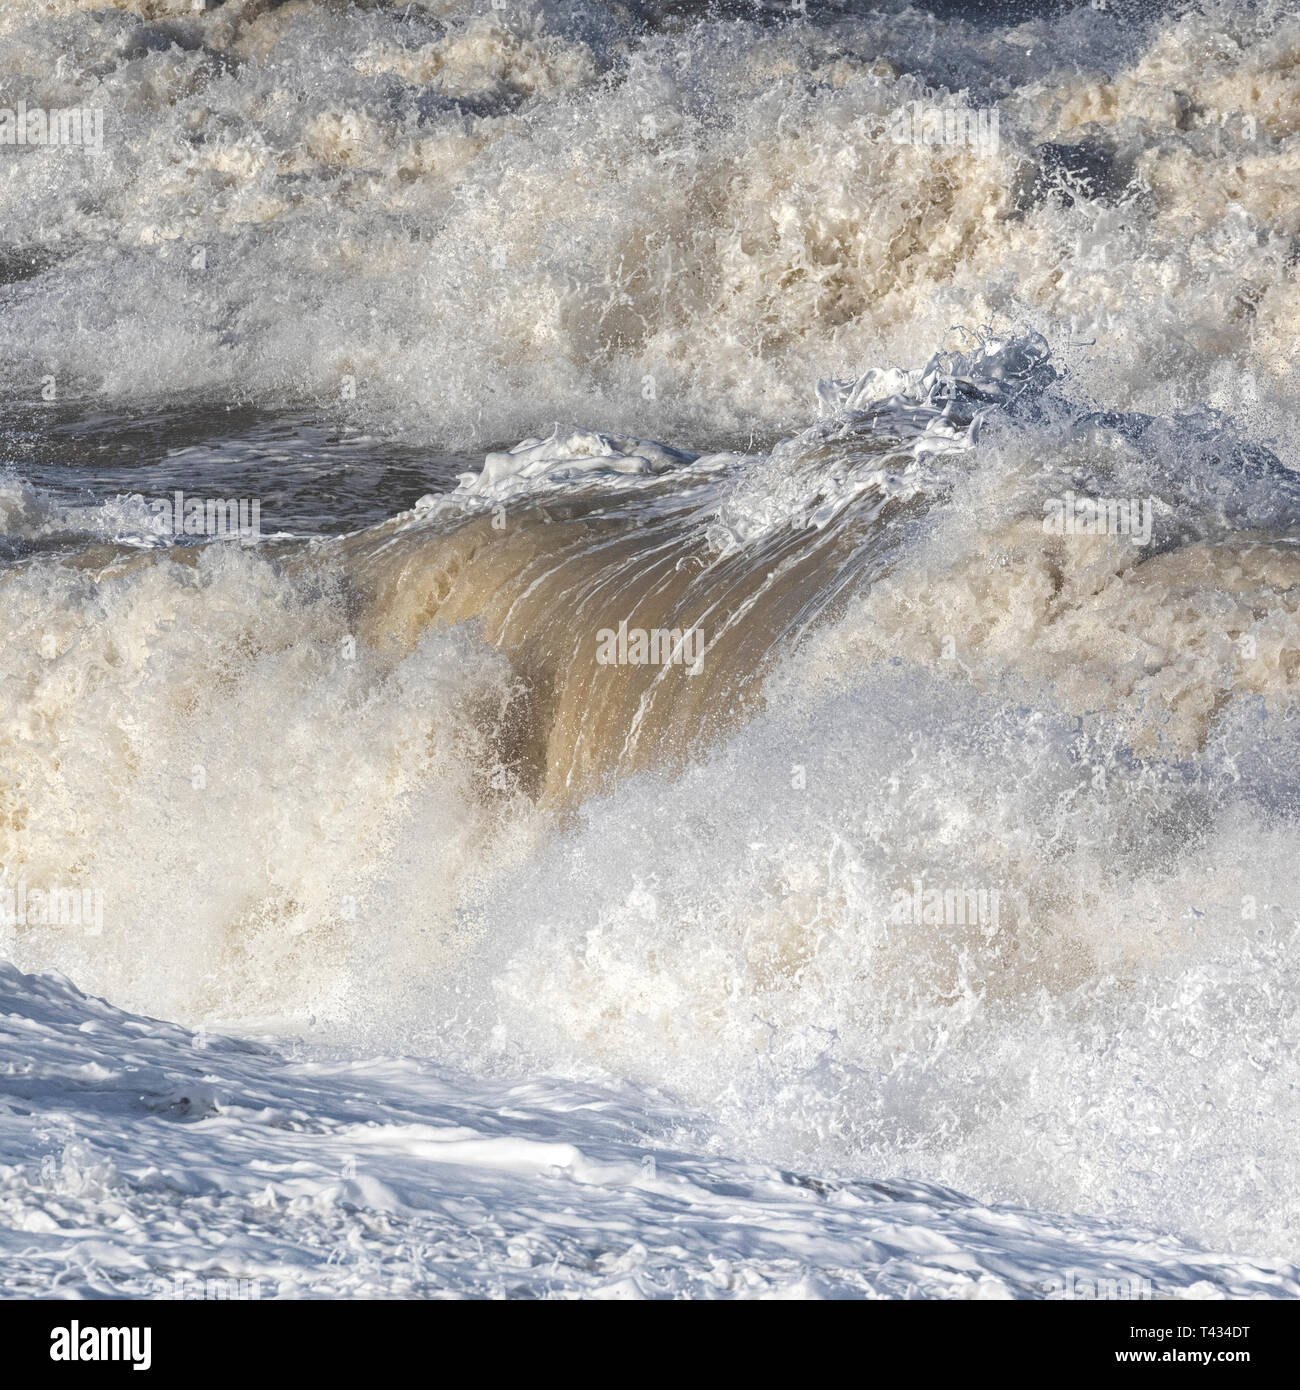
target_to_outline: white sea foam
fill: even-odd
[[[5,1080],[18,1105],[0,1109],[0,1239],[7,1295],[252,1300],[301,1297],[824,1298],[829,1297],[1046,1298],[1296,1297],[1300,1271],[1284,1262],[1254,1261],[1177,1244],[1158,1232],[979,1203],[926,1182],[832,1182],[712,1153],[700,1121],[638,1087],[544,1080],[515,1083],[465,1077],[414,1058],[339,1059],[318,1048],[296,1053],[126,1014],[57,980],[25,977],[0,963],[0,1048],[22,1059]]]
[[[114,9],[69,4],[58,21],[18,5],[5,10],[0,53],[16,99],[105,109],[104,154],[45,150],[14,159],[1,196],[8,249],[45,267],[0,298],[0,356],[8,382],[36,384],[54,365],[65,390],[100,388],[120,399],[199,398],[332,406],[366,424],[440,442],[524,437],[552,419],[589,421],[611,434],[691,440],[701,447],[797,427],[807,380],[857,374],[865,363],[923,360],[953,323],[1046,331],[1056,347],[1072,341],[1088,385],[1114,407],[1237,402],[1246,381],[1261,419],[1276,428],[1292,377],[1294,174],[1300,114],[1295,15],[1254,7],[1138,24],[1087,7],[1014,32],[904,12],[774,27],[735,22],[638,28],[624,9],[544,4],[485,14],[478,5],[396,3],[340,13],[304,4],[232,3],[206,11],[123,2]],[[998,153],[888,139],[889,118],[926,91],[956,109],[997,103],[1003,115]],[[1082,153],[1095,163],[1094,198],[1051,196]]]
[[[708,1241],[690,1226],[675,1257],[618,1249],[597,1278],[566,1243],[523,1231],[528,1211],[616,1189],[638,1231],[653,1223],[639,1157],[648,1147],[698,1216],[725,1168],[754,1226],[788,1215],[787,1168],[828,1175],[793,1273],[738,1256],[725,1291],[1031,1293],[1069,1245],[1097,1269],[1126,1239],[1168,1289],[1294,1294],[1296,1237],[1296,705],[1300,695],[1300,495],[1294,459],[1295,169],[1300,129],[1300,27],[1284,6],[1222,7],[1136,23],[1083,6],[1057,22],[979,26],[902,11],[775,25],[556,3],[504,15],[448,3],[334,7],[67,1],[0,15],[0,64],[29,105],[103,107],[104,151],[29,150],[0,190],[0,371],[25,408],[51,379],[59,400],[303,405],[401,441],[478,442],[484,467],[407,513],[340,538],[250,548],[172,545],[133,490],[96,504],[16,478],[1,485],[0,888],[81,886],[101,895],[102,931],[2,922],[0,955],[108,996],[102,1006],[61,983],[4,976],[25,1085],[67,1154],[44,1180],[25,1114],[3,1131],[0,1184],[26,1289],[66,1255],[49,1196],[146,1233],[112,1238],[128,1293],[156,1274],[162,1190],[196,1181],[246,1231],[258,1202],[283,1214],[241,1273],[339,1292],[427,1291],[427,1277],[401,1273],[383,1221],[457,1248],[451,1286],[490,1292],[702,1292]],[[189,1067],[185,1023],[327,1039],[351,1060]],[[999,111],[997,149],[895,141],[889,117],[914,100]],[[620,627],[701,632],[700,673],[594,662],[595,636]],[[1045,499],[1149,499],[1150,536],[1045,532]],[[284,1268],[295,1222],[311,1240],[370,1241],[376,1264],[315,1280]],[[995,1203],[1007,1265],[954,1279],[922,1247],[970,1254],[972,1202]],[[215,1120],[168,1164],[135,1109],[140,1092]],[[468,1173],[507,1234],[473,1259],[446,1211]],[[997,895],[997,913],[893,913],[930,893]],[[125,1039],[148,1037],[149,1086],[112,1071]],[[101,1081],[115,1121],[93,1134],[75,1087]],[[464,1075],[356,1058],[363,1049],[434,1055]],[[905,1228],[863,1186],[902,1176]],[[840,1205],[880,1248],[844,1257]],[[454,1188],[429,1199],[428,1164],[456,1169]],[[559,1120],[575,1098],[619,1123]],[[168,1270],[202,1268],[199,1247],[174,1250]],[[550,1070],[581,1082],[503,1081]],[[532,1107],[513,1129],[488,1112]]]
[[[549,437],[526,439],[508,450],[489,453],[479,474],[460,474],[460,493],[506,497],[542,479],[546,484],[563,483],[575,477],[587,478],[604,475],[644,477],[658,474],[694,461],[695,456],[652,441],[613,438],[584,429],[562,432],[558,424]]]
[[[185,557],[127,553],[91,574],[49,560],[3,574],[0,599],[11,634],[4,864],[27,883],[88,882],[104,895],[102,934],[18,928],[9,949],[25,967],[57,968],[131,1006],[188,1019],[318,1021],[334,1035],[428,1048],[479,1069],[522,1066],[634,1077],[709,1110],[732,1142],[790,1164],[919,1175],[1003,1200],[1166,1224],[1219,1246],[1282,1255],[1300,1224],[1288,1185],[1294,1075],[1291,1014],[1294,695],[1296,485],[1277,460],[1209,418],[1081,417],[1032,339],[821,394],[831,413],[763,459],[737,456],[702,478],[686,454],[579,432],[498,455],[491,494],[529,484],[570,502],[586,494],[592,462],[632,490],[598,494],[606,518],[689,483],[678,545],[707,536],[699,579],[766,563],[771,527],[735,527],[719,549],[713,518],[822,501],[884,575],[853,593],[830,564],[814,582],[839,604],[794,647],[775,647],[754,602],[738,611],[738,655],[767,671],[761,714],[673,779],[643,771],[557,827],[529,798],[516,750],[537,736],[509,624],[495,652],[468,626],[423,629],[397,648],[350,625],[348,591],[400,541],[434,578],[456,531],[424,514],[313,550],[308,564],[223,548]],[[1040,497],[1085,479],[1160,491],[1165,501],[1151,558],[1119,536],[1043,538]],[[916,884],[998,893],[998,919],[895,920],[892,903]],[[517,578],[485,570],[482,598],[517,607],[556,559],[546,521]],[[565,643],[582,634],[583,599],[570,612],[542,606],[519,641]],[[728,697],[713,637],[698,688]],[[391,601],[421,608],[404,583]]]

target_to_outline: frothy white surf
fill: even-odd
[[[717,444],[797,427],[805,381],[856,374],[865,362],[922,361],[953,323],[1037,329],[1074,350],[1096,394],[1114,406],[1161,407],[1187,400],[1249,407],[1276,429],[1292,378],[1294,175],[1300,116],[1299,21],[1287,5],[1215,6],[1182,19],[1126,16],[1087,6],[1012,30],[917,14],[818,13],[815,23],[658,22],[650,7],[536,3],[519,10],[400,1],[348,10],[241,0],[195,13],[187,3],[7,7],[0,56],[14,102],[104,109],[104,152],[44,148],[13,157],[2,192],[7,286],[0,298],[0,363],[35,398],[51,371],[65,392],[102,388],[118,399],[202,398],[329,404],[370,425],[442,442],[524,437],[554,418],[595,422],[607,432]],[[950,113],[998,109],[997,147],[895,139],[896,115],[918,101]]]
[[[1286,1263],[1246,1260],[1173,1243],[1158,1232],[982,1204],[926,1183],[832,1182],[712,1154],[699,1121],[639,1088],[544,1080],[520,1083],[468,1079],[407,1057],[348,1061],[281,1051],[123,1013],[56,980],[28,978],[0,964],[0,1048],[21,1060],[5,1080],[14,1108],[0,1106],[0,1247],[8,1296],[252,1299],[303,1297],[798,1298],[850,1297],[1011,1298],[1296,1297],[1300,1272]]]
[[[30,563],[0,576],[16,678],[7,684],[4,886],[97,887],[105,897],[102,935],[38,922],[11,928],[7,950],[26,967],[56,967],[130,1005],[186,1020],[258,1019],[431,1050],[477,1068],[553,1068],[633,1077],[707,1108],[734,1143],[801,1166],[915,1174],[1002,1200],[1165,1224],[1218,1246],[1282,1255],[1300,1226],[1289,1177],[1300,1075],[1285,1040],[1294,1028],[1294,787],[1295,487],[1283,465],[1214,419],[1080,415],[1036,342],[1026,340],[831,392],[830,414],[765,457],[736,455],[700,474],[690,454],[577,434],[497,456],[483,476],[523,510],[592,498],[591,462],[637,460],[560,541],[540,519],[516,574],[476,542],[458,551],[457,522],[442,509],[285,556],[235,549]],[[796,519],[823,507],[823,525],[789,527],[795,547],[849,537],[809,581],[835,601],[794,647],[774,646],[757,717],[675,777],[644,771],[558,825],[530,799],[526,751],[545,712],[517,661],[529,641],[583,641],[582,606],[499,626],[496,652],[468,624],[440,630],[402,585],[389,598],[414,636],[392,646],[383,612],[356,625],[357,577],[399,545],[436,579],[497,587],[517,607],[587,526],[678,497],[677,546],[698,548],[699,584],[768,563],[776,504]],[[1161,518],[1144,549],[1128,535],[1048,535],[1041,503],[1067,488],[1158,493]],[[739,657],[764,657],[763,587],[736,620]],[[714,642],[695,690],[729,702]],[[609,758],[629,731],[614,720]],[[721,528],[729,513],[764,523]]]
[[[403,438],[512,440],[449,495],[345,539],[243,548],[150,546],[132,498],[74,508],[16,482],[0,494],[12,554],[0,572],[6,679],[0,692],[0,905],[102,895],[103,922],[0,918],[0,955],[184,1024],[275,1026],[355,1047],[423,1048],[480,1075],[560,1069],[605,1089],[612,1073],[708,1112],[708,1143],[800,1169],[924,1180],[1021,1205],[1104,1218],[1263,1258],[1293,1254],[1296,1238],[1296,700],[1300,693],[1300,498],[1288,443],[1296,294],[1290,178],[1300,134],[1297,18],[1264,5],[1133,24],[1086,6],[1056,25],[944,26],[911,12],[772,26],[544,4],[523,18],[414,3],[345,11],[246,0],[196,15],[162,3],[5,10],[0,55],[33,106],[105,106],[104,151],[33,149],[6,183],[0,357],[6,381],[133,398],[319,402]],[[658,627],[698,620],[706,643],[697,677],[582,667],[608,604],[634,600]],[[58,1086],[67,1086],[66,1036],[87,1021],[126,1036],[133,1024],[54,985],[10,980]],[[884,134],[891,114],[922,97],[953,109],[997,105],[1000,145],[902,144]],[[412,1222],[408,1163],[437,1143],[427,1098],[349,1201]],[[588,1176],[587,1137],[538,1121],[504,1136],[477,1113],[454,1140],[527,1169],[542,1131]],[[1292,1271],[1209,1268],[1180,1251],[1172,1284],[1289,1292]],[[19,1221],[58,1223],[20,1145],[0,1173]],[[222,1154],[189,1153],[245,1222],[254,1197]],[[94,1196],[151,1223],[148,1170]],[[302,1091],[270,1062],[244,1083],[292,1107]],[[321,1173],[274,1199],[339,1207]],[[947,1209],[915,1214],[961,1248],[970,1231]],[[699,1291],[704,1267],[689,1254],[664,1289]],[[163,1026],[156,1065],[169,1074],[188,1039]],[[73,1159],[76,1174],[123,1170],[121,1152]],[[859,1269],[827,1286],[898,1290]],[[263,1135],[273,1165],[304,1155]]]

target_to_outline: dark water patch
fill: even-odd
[[[35,278],[60,260],[62,256],[53,249],[42,246],[7,246],[0,243],[0,286],[18,283]]]
[[[0,460],[5,472],[64,502],[81,506],[135,493],[149,498],[171,497],[177,489],[193,497],[246,498],[260,500],[262,533],[337,534],[369,525],[410,507],[423,495],[453,488],[458,473],[481,466],[481,456],[441,452],[348,429],[305,412],[272,412],[244,406],[171,408],[142,411],[104,410],[84,401],[8,404],[0,409]]]

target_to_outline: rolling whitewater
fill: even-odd
[[[21,1297],[1297,1298],[1300,859],[1300,382],[1300,16],[1270,1],[1155,5],[656,4],[641,0],[368,3],[23,0],[0,13],[0,845],[0,1296]]]

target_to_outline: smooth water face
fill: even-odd
[[[277,1031],[344,1054],[418,1053],[481,1083],[551,1074],[669,1106],[692,1143],[856,1182],[893,1177],[1284,1261],[1295,1252],[1297,733],[1300,565],[1295,398],[1300,21],[1282,5],[918,8],[638,5],[244,4],[195,13],[180,3],[4,10],[0,58],[27,105],[103,107],[103,148],[7,148],[0,292],[0,742],[0,955],[177,1025]],[[79,1006],[54,994],[37,1007],[53,1057]],[[256,524],[214,536],[212,504],[257,503]],[[74,924],[25,908],[34,890],[81,913]],[[188,1038],[159,1029],[161,1069]],[[252,1085],[293,1088],[270,1061]]]
[[[200,497],[257,498],[262,533],[298,537],[335,534],[373,524],[414,505],[420,497],[452,486],[459,470],[482,461],[478,455],[438,455],[422,447],[375,437],[315,413],[264,410],[246,406],[104,409],[89,399],[9,404],[1,426],[0,496],[14,509],[23,496],[42,514],[47,542],[75,544],[79,536],[147,540],[158,533],[149,503],[173,498],[177,489]],[[23,536],[12,517],[6,535],[11,546]]]

